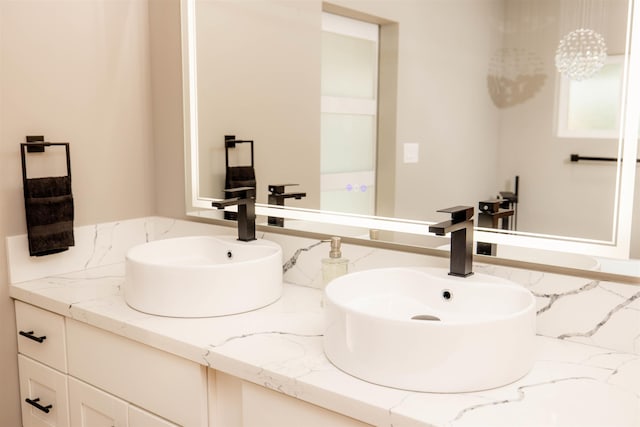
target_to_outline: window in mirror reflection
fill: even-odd
[[[368,23],[323,12],[321,72],[321,210],[374,215],[375,211],[375,184],[378,66],[378,25]]]
[[[558,133],[560,137],[607,138],[614,139],[618,138],[620,119],[623,67],[623,55],[617,55],[608,57],[606,64],[595,75],[588,79],[577,81],[563,76],[561,80],[559,107],[559,124]]]

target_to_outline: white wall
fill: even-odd
[[[155,214],[154,160],[152,133],[148,13],[146,0],[98,0],[84,1],[42,0],[24,1],[0,0],[0,170],[2,174],[0,197],[0,238],[26,232],[23,203],[19,143],[24,141],[25,135],[44,134],[49,141],[68,141],[71,145],[73,190],[75,209],[75,225],[82,225]],[[19,426],[20,422],[13,303],[8,296],[8,286],[0,286],[0,396],[0,426]],[[0,280],[7,284],[5,244],[0,244]]]

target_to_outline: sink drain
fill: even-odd
[[[439,317],[431,315],[425,314],[419,314],[421,315],[416,315],[411,318],[412,320],[416,320],[435,321],[439,321],[441,320]]]

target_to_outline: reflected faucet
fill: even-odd
[[[451,232],[450,267],[449,275],[461,277],[466,277],[473,274],[472,268],[473,254],[473,224],[474,208],[467,206],[457,206],[436,211],[451,214],[451,220],[445,221],[429,226],[429,232],[434,233],[439,236],[444,236]]]
[[[230,198],[212,202],[212,206],[221,209],[228,206],[238,205],[238,218],[237,222],[238,230],[238,240],[247,242],[248,241],[256,240],[255,233],[255,224],[256,220],[255,207],[255,198],[256,192],[254,187],[239,187],[235,188],[225,189],[225,195],[230,196]]]
[[[292,198],[299,200],[304,197],[306,197],[306,192],[295,192],[285,193],[285,186],[294,186],[299,184],[280,184],[278,185],[269,185],[268,188],[269,192],[268,199],[268,205],[284,206],[284,200],[288,198]],[[268,216],[268,224],[273,226],[284,227],[284,218],[276,217]]]
[[[505,209],[501,207],[502,201],[500,200],[488,200],[479,202],[478,225],[479,227],[496,229],[500,228],[504,230],[509,230],[509,218],[514,215],[514,209]],[[478,241],[476,247],[476,253],[482,255],[497,256],[497,244]]]

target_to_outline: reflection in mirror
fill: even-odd
[[[322,153],[345,153],[356,138],[331,137],[332,149],[326,151],[321,141],[331,135],[323,128],[322,109],[324,51],[334,37],[323,37],[322,10],[379,25],[377,79],[377,113],[373,132],[376,140],[374,183],[365,187],[375,189],[374,214],[418,223],[439,221],[438,209],[461,204],[477,206],[479,201],[495,199],[501,192],[515,192],[515,176],[520,179],[517,209],[518,242],[510,233],[490,233],[482,240],[532,245],[528,237],[545,239],[536,245],[563,248],[563,242],[577,242],[584,247],[569,249],[626,257],[629,253],[635,172],[623,163],[570,162],[571,154],[612,157],[637,154],[638,112],[633,100],[626,101],[626,93],[635,84],[631,78],[628,32],[630,3],[625,0],[597,0],[586,14],[583,1],[533,0],[390,1],[334,0],[329,3],[312,0],[298,2],[185,0],[193,11],[192,63],[198,75],[191,99],[197,101],[191,113],[194,182],[198,184],[193,206],[206,207],[207,199],[221,198],[224,185],[224,134],[236,134],[255,141],[255,162],[258,202],[266,203],[268,185],[293,182],[308,196],[287,206],[322,209]],[[577,82],[558,73],[555,61],[561,38],[581,26],[588,26],[605,39],[609,62],[593,78]],[[576,108],[587,104],[579,85],[587,86],[591,104],[606,105],[596,117],[608,119],[604,125],[582,117],[576,118]],[[295,209],[286,209],[287,227],[297,227]],[[343,184],[343,190],[361,188],[354,181]],[[576,121],[583,124],[573,133]]]
[[[379,25],[324,12],[322,16],[321,69],[321,172],[321,198],[320,209],[369,215],[375,215],[376,166],[378,91]]]
[[[571,79],[566,76],[561,76],[558,100],[558,136],[569,138],[587,138],[608,139],[616,138],[620,132],[621,115],[618,107],[622,100],[622,89],[624,58],[620,55],[610,55],[599,72],[588,79],[582,80]]]

